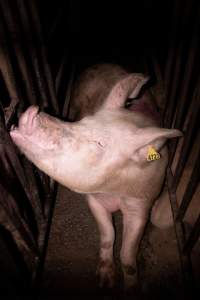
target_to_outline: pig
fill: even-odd
[[[113,249],[115,234],[111,214],[118,210],[122,212],[123,224],[123,232],[120,256],[123,273],[125,290],[137,287],[137,255],[141,239],[152,208],[161,190],[165,176],[168,159],[166,143],[167,139],[179,137],[183,134],[178,130],[159,127],[159,117],[148,91],[139,96],[149,77],[139,73],[130,73],[119,65],[101,64],[88,68],[77,80],[72,91],[71,104],[69,116],[73,122],[66,122],[39,111],[38,106],[30,106],[21,116],[17,127],[12,128],[10,134],[13,141],[31,162],[59,183],[76,192],[85,194],[87,203],[97,223],[100,234],[100,242],[99,261],[97,269],[100,286],[112,288],[116,281],[116,273],[113,255]],[[153,148],[157,158],[149,161],[149,152]]]

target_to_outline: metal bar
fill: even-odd
[[[30,188],[29,182],[26,177],[22,166],[15,151],[13,142],[12,142],[10,137],[8,133],[4,130],[1,130],[1,132],[4,137],[5,142],[6,146],[5,150],[11,164],[16,173],[17,177],[25,192],[25,193],[30,201],[31,206],[34,212],[36,212],[39,221],[40,223],[42,219],[42,215],[41,213],[39,204],[34,197]]]
[[[55,84],[56,91],[56,95],[58,95],[61,82],[64,72],[64,71],[66,64],[67,60],[66,59],[66,51],[64,51],[64,54],[61,61],[56,77]]]
[[[176,220],[176,216],[178,212],[178,207],[176,195],[176,191],[173,188],[173,182],[174,178],[172,172],[170,168],[168,168],[167,171],[167,182],[170,200],[171,205],[172,209],[172,213],[174,222],[174,226],[177,240],[180,259],[182,271],[182,275],[185,291],[186,297],[184,298],[189,299],[194,293],[194,280],[193,276],[191,260],[189,255],[183,251],[185,240],[183,225],[181,221],[182,220]]]
[[[8,208],[8,206],[6,206],[5,202],[15,202],[11,195],[7,193],[3,186],[0,183],[0,189],[1,195],[0,200],[1,212],[0,217],[1,223],[11,234],[19,250],[22,252],[29,271],[32,271],[34,267],[34,258],[38,256],[38,252],[31,233],[27,230],[27,226],[24,226],[23,220],[20,218],[20,214],[16,211],[16,207],[15,205],[15,209]]]
[[[20,19],[21,24],[22,22],[22,30],[21,34],[22,34],[27,46],[28,52],[33,69],[37,84],[37,87],[39,91],[39,96],[41,100],[37,102],[41,105],[42,105],[42,107],[48,106],[48,99],[49,97],[46,90],[46,83],[45,83],[43,71],[36,48],[34,41],[33,43],[33,38],[34,34],[31,29],[30,23],[24,3],[24,0],[17,0],[15,4],[16,4],[16,9],[18,8]]]
[[[193,171],[187,186],[187,188],[185,192],[180,206],[176,217],[176,220],[182,220],[184,217],[187,209],[191,201],[193,194],[194,194],[199,182],[200,178],[200,151],[199,151],[197,159],[195,163]]]
[[[200,213],[193,227],[192,231],[189,236],[184,246],[184,253],[191,253],[192,250],[194,246],[200,235]]]
[[[7,90],[11,99],[17,99],[14,101],[18,102],[21,97],[21,95],[17,85],[15,76],[11,62],[10,56],[10,52],[7,43],[7,38],[3,28],[1,12],[0,13],[0,38],[1,42],[0,53],[0,69],[4,80],[6,85]]]
[[[37,101],[34,89],[34,85],[32,79],[32,75],[26,61],[24,53],[23,48],[21,37],[21,33],[19,25],[15,17],[16,16],[9,5],[9,2],[5,1],[0,1],[0,4],[5,18],[5,22],[7,26],[13,47],[15,51],[15,56],[17,60],[21,73],[23,77],[23,85],[25,86],[26,92],[26,93],[31,104],[35,104],[38,102]]]
[[[182,59],[181,54],[183,53],[183,49],[187,46],[187,42],[186,38],[183,38],[176,52],[176,59],[173,68],[173,76],[171,76],[173,79],[172,89],[165,91],[167,92],[167,99],[169,96],[169,101],[166,105],[166,109],[165,116],[164,115],[165,122],[164,122],[166,127],[170,127],[173,117],[175,113],[175,99],[177,98],[178,92],[180,88],[181,75],[182,71],[181,65],[182,63]],[[194,59],[195,55],[192,54],[192,51],[190,51],[190,60],[187,65],[187,69],[184,73],[184,77],[182,81],[182,92],[180,97],[178,98],[182,101],[180,106],[182,109],[183,105],[183,100],[185,104],[187,99],[186,97],[189,86],[189,81],[191,78],[191,73],[193,69]],[[190,1],[186,1],[185,7],[184,8],[188,15],[191,16],[191,12],[193,7],[193,3]],[[181,30],[183,30],[184,21],[185,22],[186,22],[184,18],[182,16],[182,20],[181,23],[182,27]],[[194,37],[191,42],[196,45],[196,40]],[[181,31],[177,37],[181,36]],[[177,126],[176,124],[174,128],[179,128],[179,127],[175,127]],[[172,92],[169,94],[170,90]],[[196,26],[195,29],[197,28]],[[194,34],[193,37],[195,36]]]
[[[44,74],[45,79],[47,84],[47,87],[49,92],[51,104],[54,111],[57,115],[59,113],[59,109],[56,97],[55,87],[49,65],[47,59],[46,51],[42,35],[42,31],[40,21],[37,10],[35,1],[29,1],[25,3],[28,5],[29,9],[29,16],[35,33],[39,43],[40,43],[40,47],[42,63]]]
[[[171,127],[172,120],[173,116],[175,113],[176,101],[175,103],[176,96],[177,98],[178,84],[180,87],[181,69],[181,56],[182,50],[183,50],[185,45],[181,44],[178,49],[177,51],[176,60],[173,77],[173,82],[170,92],[171,90],[171,93],[168,97],[168,103],[166,108],[166,112],[164,118],[164,126],[167,127]],[[169,91],[166,92],[169,93]]]
[[[65,99],[63,107],[62,116],[65,118],[67,118],[69,113],[69,108],[70,104],[71,94],[73,84],[76,70],[76,67],[74,63],[72,66],[72,68],[70,76],[68,83],[68,86],[67,87]]]
[[[6,213],[6,214],[10,216],[2,223],[5,224],[10,224],[13,232],[15,230],[20,232],[21,236],[23,236],[23,240],[26,241],[28,247],[37,253],[36,245],[32,234],[27,225],[21,217],[20,219],[20,213],[18,208],[13,197],[9,194],[1,183],[0,184],[1,197],[0,202],[2,208]],[[6,202],[5,199],[6,199],[8,200]]]
[[[28,178],[29,190],[30,190],[32,194],[32,198],[29,200],[31,200],[35,203],[31,204],[33,205],[35,214],[37,218],[39,228],[41,228],[42,225],[44,221],[44,217],[43,210],[40,200],[40,197],[36,180],[33,168],[34,168],[32,164],[24,157],[23,160],[24,171],[27,178]]]
[[[167,62],[166,64],[164,78],[166,95],[164,105],[165,109],[166,108],[163,112],[162,119],[164,119],[164,117],[166,110],[168,106],[168,98],[169,94],[168,94],[171,89],[172,74],[173,66],[175,58],[175,51],[177,43],[177,38],[179,26],[180,18],[183,7],[182,5],[181,7],[181,0],[176,0],[173,7],[172,18],[171,30],[170,39],[169,52]]]
[[[187,63],[184,74],[182,82],[182,86],[181,93],[179,97],[179,101],[177,107],[177,113],[174,126],[176,128],[181,128],[183,120],[184,111],[186,103],[188,99],[187,95],[188,95],[189,86],[192,76],[193,70],[194,72],[195,60],[196,56],[199,50],[198,45],[198,41],[197,37],[199,34],[200,22],[200,18],[196,18],[196,21],[194,25],[194,29],[193,33],[192,40],[190,43],[190,48]]]
[[[189,125],[187,131],[186,130],[184,141],[181,150],[181,155],[176,168],[175,172],[175,176],[173,186],[176,189],[179,182],[184,169],[185,165],[186,164],[188,155],[191,149],[191,141],[193,140],[193,136],[197,122],[200,109],[200,87],[198,86],[197,85],[198,92],[195,92],[194,98],[194,102],[192,102],[197,104],[195,105],[194,105],[191,116]],[[172,157],[172,151],[170,154],[170,157]]]
[[[64,9],[63,8],[62,3],[58,8],[58,9],[55,19],[53,21],[48,33],[47,32],[47,36],[46,40],[48,44],[50,44],[52,39],[53,39],[54,36],[57,28],[63,16]]]
[[[18,106],[19,108],[19,100],[16,99],[16,98],[12,98],[14,99],[11,99],[10,105],[6,108],[4,109],[5,117],[5,125],[8,131],[11,127],[13,123],[13,118],[16,113],[17,109]]]
[[[175,121],[173,127],[176,128],[180,129],[183,125],[184,115],[185,110],[188,100],[188,93],[191,80],[195,64],[195,59],[199,50],[198,44],[198,40],[197,38],[200,26],[200,19],[196,17],[196,21],[194,25],[194,32],[192,38],[187,64],[185,69],[183,78],[182,83],[181,93],[179,97],[178,96],[177,106],[176,104],[177,109]],[[166,123],[168,126],[171,124],[173,112],[174,108],[172,104],[169,110],[169,114],[166,118]],[[170,162],[172,160],[173,152],[174,154],[177,146],[178,140],[174,140],[171,144],[171,148],[170,151],[172,155],[170,158]],[[172,102],[175,103],[175,93],[174,95],[172,91]],[[198,81],[197,86],[200,84],[200,80]],[[178,56],[178,60],[180,59]]]

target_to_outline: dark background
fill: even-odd
[[[78,0],[64,1],[48,1],[38,1],[41,17],[42,25],[47,42],[49,41],[50,58],[56,65],[60,63],[56,60],[62,55],[62,51],[71,51],[74,56],[83,57],[82,61],[94,60],[126,61],[137,60],[144,56],[147,57],[153,52],[157,57],[162,65],[165,63],[168,45],[172,29],[171,19],[173,12],[174,1],[170,0],[166,1],[153,0],[127,1],[82,1]],[[48,30],[53,22],[52,30]]]

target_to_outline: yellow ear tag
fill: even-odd
[[[153,146],[149,146],[148,151],[147,157],[147,161],[152,161],[160,159],[161,156],[160,155],[155,149]]]

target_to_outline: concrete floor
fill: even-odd
[[[42,286],[42,299],[70,299],[77,295],[92,295],[93,300],[103,295],[98,289],[95,271],[98,259],[98,248],[99,238],[96,224],[88,208],[83,196],[74,193],[59,185],[57,201],[54,214],[48,249]],[[177,248],[177,244],[173,228],[162,230],[157,228],[149,223],[146,229],[144,238],[141,244],[139,256],[138,258],[142,299],[178,299],[181,295],[183,289],[180,276],[180,263]],[[117,236],[115,250],[119,275],[120,275],[119,260],[119,252],[121,240],[121,217],[120,213],[115,213],[114,218],[117,231]],[[116,293],[120,293],[120,284]]]

